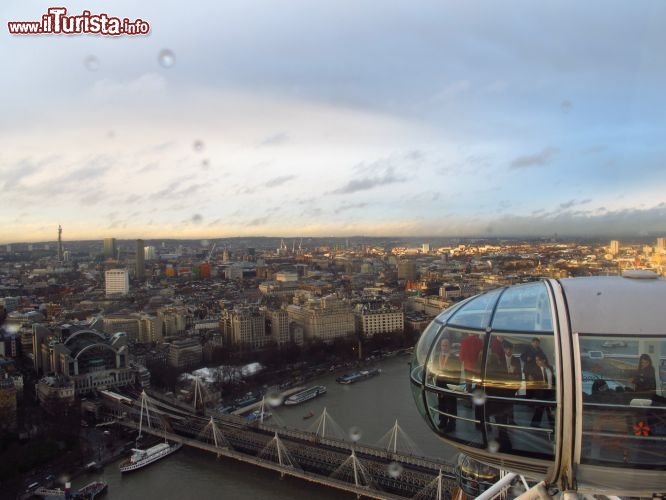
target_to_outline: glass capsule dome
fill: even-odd
[[[500,478],[500,470],[481,462],[475,460],[468,456],[463,454],[459,454],[456,463],[456,474],[460,487],[466,495],[476,498],[495,484]]]
[[[417,407],[429,427],[444,441],[482,463],[552,483],[559,481],[567,486],[575,482],[591,490],[649,494],[666,489],[666,398],[666,308],[666,281],[640,272],[638,276],[574,278],[542,281],[496,289],[455,304],[437,316],[423,332],[415,348],[409,379]]]

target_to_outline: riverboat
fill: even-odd
[[[69,481],[66,486],[65,490],[59,488],[51,489],[42,487],[37,489],[34,494],[41,497],[46,500],[58,500],[62,499],[75,500],[95,500],[96,497],[106,492],[108,487],[107,483],[103,481],[94,481],[77,490],[72,490]]]
[[[163,442],[145,450],[141,449],[133,449],[133,454],[129,459],[121,463],[119,467],[121,472],[130,472],[136,470],[168,456],[181,448],[183,444],[179,443],[170,444],[167,442]]]
[[[336,379],[337,382],[341,384],[351,384],[363,380],[374,377],[380,374],[381,370],[378,368],[373,368],[375,369],[357,371],[347,374],[341,376]]]
[[[296,405],[312,399],[321,395],[325,394],[327,390],[325,386],[314,386],[294,394],[285,399],[284,404],[287,405]]]

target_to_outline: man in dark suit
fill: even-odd
[[[440,341],[440,346],[439,353],[436,360],[436,382],[437,386],[447,390],[449,384],[456,385],[460,384],[461,362],[457,355],[451,351],[451,340],[447,337],[443,337]],[[439,428],[444,432],[450,432],[455,431],[457,410],[457,399],[454,393],[439,394],[438,409],[440,411],[439,420]]]
[[[527,383],[529,388],[527,392],[529,397],[534,399],[550,401],[555,401],[555,379],[553,371],[549,365],[546,356],[542,352],[535,355],[535,365],[526,372]],[[535,405],[534,413],[531,422],[531,426],[536,427],[540,427],[544,412],[546,415],[551,429],[554,424],[554,417],[552,411],[552,405],[545,404]]]
[[[535,359],[537,355],[543,355],[545,358],[545,354],[540,345],[540,340],[537,336],[531,339],[531,344],[527,348],[521,355],[521,359],[524,365],[524,369],[526,373],[531,372],[535,367]]]
[[[503,356],[499,357],[489,352],[487,364],[487,376],[486,393],[490,396],[495,396],[505,398],[514,398],[520,386],[522,376],[520,359],[513,357],[513,344],[506,339],[502,342]],[[491,399],[486,403],[487,417],[494,417],[495,422],[498,426],[500,450],[506,451],[511,449],[511,444],[507,430],[503,425],[515,425],[513,413],[514,403],[509,401]]]

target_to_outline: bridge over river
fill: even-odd
[[[116,423],[209,452],[219,457],[226,457],[315,483],[353,493],[360,497],[394,500],[407,498],[428,499],[452,498],[457,490],[457,482],[453,464],[400,451],[398,426],[397,422],[385,447],[363,445],[327,435],[327,416],[324,410],[316,432],[301,431],[257,421],[250,423],[241,417],[233,415],[203,417],[184,405],[151,398],[144,393],[139,400],[127,398],[122,401],[105,401],[107,411],[119,417]]]

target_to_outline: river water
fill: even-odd
[[[305,430],[315,430],[324,408],[332,421],[328,421],[327,429],[344,433],[346,438],[367,445],[384,445],[397,419],[400,429],[397,448],[425,456],[453,460],[455,451],[441,442],[428,428],[416,409],[411,393],[408,374],[408,357],[398,357],[384,360],[378,365],[383,372],[379,376],[350,385],[342,385],[335,382],[335,375],[328,375],[310,382],[309,385],[321,384],[327,386],[327,393],[303,404],[289,407],[282,406],[273,410],[274,416],[267,423]],[[110,500],[185,499],[239,499],[243,498],[285,500],[297,498],[338,499],[353,499],[355,495],[287,477],[281,479],[278,473],[225,458],[218,459],[209,453],[185,447],[173,455],[133,473],[121,475],[117,463],[108,465],[103,471],[78,478],[73,486],[79,487],[95,479],[105,480],[109,486],[106,498]],[[302,419],[311,411],[316,415],[312,418]]]

